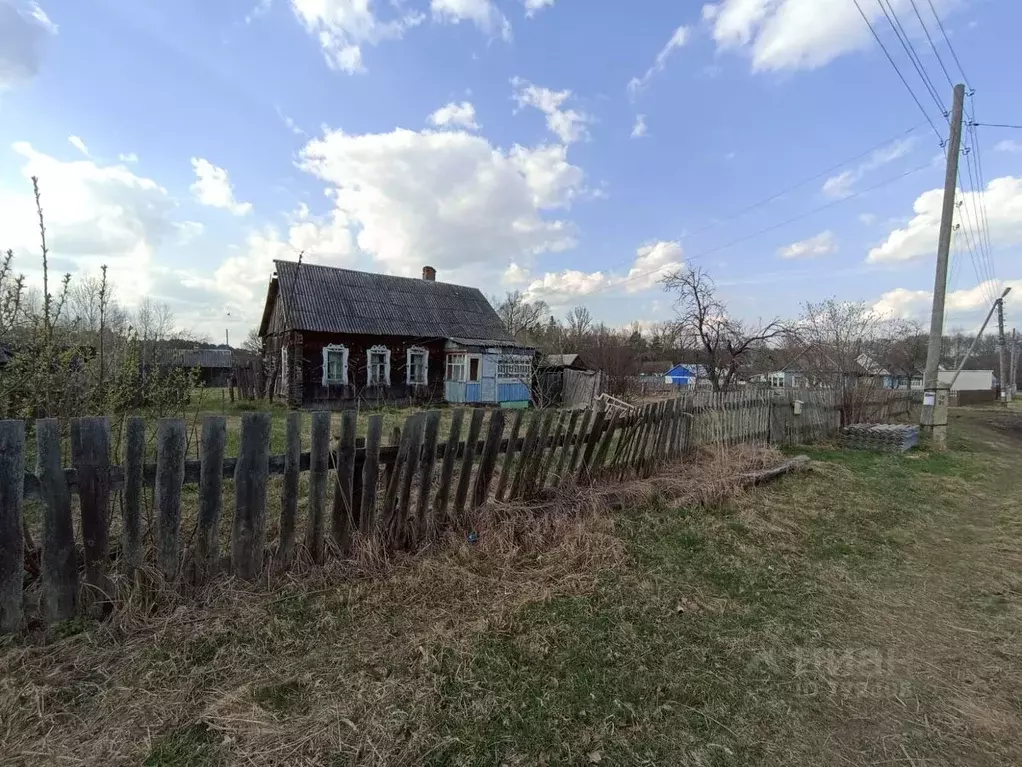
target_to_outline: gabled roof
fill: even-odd
[[[665,375],[668,376],[680,377],[679,375],[682,371],[697,378],[703,378],[707,377],[707,371],[704,365],[699,364],[677,363],[670,368]]]
[[[227,349],[194,349],[192,350],[170,350],[167,358],[168,364],[191,368],[197,367],[204,368],[231,368],[233,364],[233,350]]]
[[[275,264],[277,275],[271,282],[259,334],[267,335],[274,299],[282,301],[283,328],[311,332],[399,336],[427,339],[475,339],[481,344],[507,346],[515,343],[494,309],[478,289],[436,281],[377,274],[310,264],[277,260]]]
[[[583,361],[579,354],[570,353],[568,354],[549,354],[544,357],[540,364],[545,367],[571,367],[579,369],[588,369],[588,365]]]

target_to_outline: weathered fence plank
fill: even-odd
[[[280,496],[280,507],[279,538],[276,556],[277,561],[281,567],[286,568],[292,563],[296,537],[300,480],[301,430],[301,412],[288,412],[285,425],[285,461]]]
[[[128,417],[125,422],[124,482],[122,497],[122,512],[121,557],[124,573],[131,574],[142,562],[142,506],[143,476],[146,447],[144,419],[137,417]]]
[[[524,410],[515,410],[507,447],[502,463],[501,470],[494,496],[497,501],[503,500],[509,480],[511,476],[518,439],[523,418]]]
[[[329,472],[331,416],[329,412],[317,411],[311,414],[311,453],[310,460],[309,493],[307,505],[306,546],[313,561],[320,564],[323,560],[325,540],[326,492]]]
[[[382,438],[383,424],[383,415],[379,414],[369,416],[366,441],[365,458],[363,469],[363,492],[359,522],[362,535],[370,535],[375,528],[377,509],[376,501],[379,488],[379,452]]]
[[[565,477],[574,479],[576,477],[577,465],[585,447],[589,440],[589,428],[592,415],[592,411],[586,410],[583,414],[580,426],[575,441],[566,471]]]
[[[109,479],[110,467],[109,442],[109,420],[105,418],[71,419],[71,443],[72,463],[77,475],[86,580],[91,600],[105,612],[112,607],[113,588],[106,572],[108,561],[108,511],[110,495]]]
[[[587,439],[582,458],[578,471],[578,481],[590,481],[590,468],[594,453],[597,445],[602,436],[605,416],[605,411],[599,410],[595,414],[590,432]]]
[[[406,453],[398,502],[396,527],[395,528],[396,540],[402,545],[409,545],[411,541],[410,530],[414,527],[415,513],[412,502],[413,494],[413,485],[418,473],[418,466],[422,448],[422,441],[425,417],[425,413],[416,413],[406,419],[404,430],[408,440],[408,448]]]
[[[572,442],[574,439],[575,429],[581,411],[573,410],[570,415],[560,446],[560,450],[555,471],[555,475],[554,486],[560,486],[565,476],[565,468],[567,463],[567,459],[571,452],[572,448]]]
[[[445,521],[454,515],[448,515],[446,510],[453,476],[456,450],[459,440],[465,412],[463,409],[457,409],[453,412],[449,435],[442,464],[440,482],[435,508],[435,512],[439,520]]]
[[[385,490],[390,487],[395,470],[398,465],[398,453],[400,449],[402,435],[400,426],[395,426],[392,430],[388,447],[381,450],[381,460],[384,465],[384,480],[383,485]],[[387,454],[389,449],[390,455],[388,458]]]
[[[546,453],[540,465],[537,480],[538,487],[543,488],[550,473],[550,470],[554,463],[561,440],[564,423],[567,415],[567,411],[561,410],[556,413],[556,418],[550,430],[549,448]]]
[[[265,543],[269,445],[271,424],[270,413],[253,412],[243,414],[241,428],[239,457],[235,474],[235,488],[236,504],[231,543],[231,561],[233,573],[244,580],[254,580],[262,569]]]
[[[496,466],[497,456],[501,443],[504,424],[504,410],[498,409],[492,412],[486,440],[481,456],[472,499],[472,509],[477,508],[485,502],[488,496],[493,474]]]
[[[480,408],[475,408],[472,412],[468,434],[464,445],[458,483],[456,491],[453,515],[455,519],[460,518],[464,511],[470,486],[472,469],[478,440],[486,412]]]
[[[610,444],[613,440],[619,421],[620,411],[616,409],[610,414],[610,420],[604,431],[604,435],[594,455],[593,461],[589,470],[591,475],[595,476],[600,473],[604,464],[609,451]]]
[[[176,578],[180,557],[181,505],[186,446],[186,425],[183,418],[165,418],[158,421],[156,453],[157,457],[157,467],[155,483],[156,528],[155,541],[158,567],[166,579]]]
[[[222,514],[223,479],[222,466],[226,451],[227,431],[226,417],[221,416],[207,416],[203,421],[201,437],[201,465],[198,504],[198,525],[194,552],[195,556],[196,578],[200,583],[205,581],[219,565],[220,555],[220,521]]]
[[[22,513],[26,451],[24,422],[19,420],[2,420],[0,424],[0,634],[17,632],[20,628],[23,616],[24,552],[23,518]]]
[[[526,484],[527,472],[536,443],[543,411],[534,413],[530,419],[525,439],[508,496],[509,500],[521,497],[526,490]]]
[[[38,419],[36,424],[37,464],[36,469],[39,485],[40,497],[44,504],[41,568],[44,619],[49,623],[72,619],[76,613],[78,584],[78,574],[69,489],[62,468],[60,423],[57,419]]]
[[[337,444],[334,494],[332,512],[332,528],[334,541],[341,553],[348,553],[350,546],[351,534],[357,523],[353,502],[354,486],[357,415],[356,410],[348,409],[342,415],[340,439]]]
[[[420,470],[418,504],[415,516],[415,539],[421,539],[430,533],[427,523],[437,451],[437,444],[441,414],[439,410],[433,410],[426,413],[422,447],[422,454]]]

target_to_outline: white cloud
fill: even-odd
[[[523,0],[526,12],[526,17],[531,17],[544,8],[553,6],[556,0]]]
[[[720,50],[740,50],[750,56],[754,72],[819,68],[840,56],[868,48],[876,43],[854,4],[849,0],[721,0],[708,15],[705,7],[703,17],[712,23],[712,34]],[[912,34],[917,30],[908,0],[892,0],[892,5]],[[860,6],[873,23],[881,27],[885,22],[880,5],[873,2],[860,2]],[[936,0],[937,11],[947,11],[961,4],[961,0]]]
[[[501,280],[505,285],[522,285],[530,282],[531,278],[530,273],[528,269],[518,264],[513,262],[508,267],[503,274]]]
[[[834,253],[838,249],[833,231],[827,230],[810,238],[793,243],[778,250],[778,255],[784,259],[801,258],[809,258]]]
[[[1011,287],[1014,293],[1022,289],[1022,280],[988,280],[970,288],[953,291],[946,294],[945,309],[947,314],[976,312],[981,314],[983,310],[988,310],[991,304],[990,297],[1001,293],[1005,287]],[[896,288],[882,294],[873,305],[873,309],[879,313],[889,316],[907,319],[921,319],[929,316],[932,303],[932,292],[925,290],[912,290],[904,288]]]
[[[431,124],[438,127],[458,127],[477,132],[481,126],[476,122],[475,108],[471,103],[464,101],[459,103],[451,102],[433,112],[428,119]]]
[[[197,180],[191,185],[190,189],[197,201],[204,205],[225,209],[236,215],[246,215],[252,211],[252,204],[248,202],[239,202],[235,199],[233,187],[230,183],[227,171],[214,165],[205,159],[192,157],[191,161]]]
[[[511,81],[514,91],[514,98],[520,108],[527,106],[534,107],[545,114],[547,127],[564,143],[571,143],[589,136],[585,125],[593,119],[584,112],[560,108],[572,95],[571,90],[555,91],[535,85],[516,76]]]
[[[300,167],[332,185],[330,194],[338,211],[357,233],[357,245],[387,272],[415,276],[426,262],[454,281],[450,274],[493,277],[498,264],[523,263],[543,252],[562,250],[574,246],[574,227],[569,221],[548,218],[547,212],[566,205],[583,190],[584,173],[567,161],[564,146],[514,147],[509,152],[493,146],[482,137],[462,131],[416,131],[397,129],[389,133],[354,135],[337,130],[312,141],[300,152]]]
[[[272,5],[272,0],[258,0],[252,8],[246,15],[244,19],[244,24],[250,24],[269,13]]]
[[[838,199],[845,198],[853,194],[853,186],[868,173],[905,156],[911,151],[915,143],[915,139],[911,137],[897,140],[886,146],[872,152],[866,159],[853,169],[844,171],[827,179],[823,184],[822,191],[826,196]]]
[[[316,38],[330,67],[349,73],[363,72],[362,46],[402,38],[407,31],[421,23],[425,17],[419,12],[407,12],[383,21],[374,14],[374,7],[379,7],[371,0],[291,0],[292,10],[308,32]],[[395,11],[399,9],[398,4],[394,4]]]
[[[627,274],[618,274],[603,271],[585,272],[578,270],[565,270],[558,272],[549,272],[531,281],[526,291],[526,296],[531,299],[542,299],[555,306],[569,303],[579,297],[612,290],[634,293],[650,289],[665,275],[683,267],[683,249],[677,241],[659,241],[639,248],[632,265]]]
[[[511,26],[508,20],[497,8],[491,0],[431,0],[430,9],[435,20],[448,23],[459,23],[463,21],[470,21],[487,34],[501,37],[506,41],[511,39]]]
[[[686,44],[690,36],[690,29],[683,25],[676,28],[667,44],[659,51],[652,66],[646,71],[642,77],[633,77],[628,85],[629,92],[634,96],[639,91],[646,87],[654,76],[665,69],[668,60],[672,53]]]
[[[67,138],[69,143],[87,157],[91,156],[90,155],[89,151],[84,141],[79,137],[75,135],[72,135]]]
[[[1016,245],[1022,243],[1022,178],[1007,176],[991,180],[984,192],[957,193],[956,200],[965,203],[957,208],[955,221],[962,224],[975,244],[977,234],[975,230],[981,202],[985,202],[992,247]],[[901,262],[935,254],[943,197],[941,188],[922,193],[913,204],[914,217],[904,226],[891,231],[884,242],[870,250],[867,259],[870,263]],[[966,247],[963,231],[956,235],[960,247]]]
[[[40,71],[44,45],[48,37],[57,34],[57,27],[37,3],[18,0],[0,0],[0,92],[33,79]]]
[[[128,153],[122,153],[118,155],[118,161],[129,164],[134,164],[138,162],[138,157],[133,151]]]
[[[35,280],[39,270],[34,266],[39,249],[39,236],[30,176],[39,177],[52,270],[95,273],[101,264],[107,264],[121,299],[129,303],[150,290],[156,250],[162,245],[175,242],[179,236],[197,233],[190,222],[178,223],[173,220],[175,205],[167,190],[151,179],[136,175],[123,165],[103,165],[89,158],[65,162],[40,152],[27,142],[13,144],[13,151],[22,159],[21,177],[16,183],[0,185],[0,229],[4,234],[4,246],[14,248],[17,261],[16,268]]]
[[[647,126],[644,114],[638,114],[637,116],[631,132],[631,138],[639,138],[645,136],[647,133]]]
[[[877,221],[877,215],[872,213],[863,213],[858,215],[858,220],[864,225],[869,226],[873,224]]]
[[[701,11],[701,16],[704,21],[713,21],[719,15],[720,7],[714,4],[703,4]]]
[[[1010,139],[1006,139],[997,143],[994,147],[995,151],[1004,152],[1009,152],[1013,153],[1018,152],[1022,152],[1022,142]]]

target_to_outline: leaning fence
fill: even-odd
[[[271,454],[271,412],[243,413],[238,456],[227,456],[227,418],[209,415],[203,419],[197,459],[188,459],[186,421],[162,418],[155,426],[155,462],[147,462],[147,423],[138,416],[124,420],[121,464],[112,462],[109,418],[83,418],[70,421],[71,467],[62,463],[62,424],[54,419],[0,421],[0,632],[17,630],[24,624],[27,580],[45,624],[70,619],[81,611],[108,611],[118,590],[114,582],[144,566],[155,566],[167,581],[194,587],[225,571],[250,581],[269,569],[286,570],[300,557],[314,562],[349,554],[360,537],[388,550],[415,549],[463,521],[467,513],[489,502],[527,501],[559,487],[647,476],[705,444],[786,443],[836,435],[840,423],[833,394],[822,391],[800,401],[758,391],[733,395],[689,396],[627,409],[514,411],[477,409],[451,411],[448,433],[441,434],[441,410],[411,414],[385,441],[383,414],[369,415],[364,437],[357,437],[357,412],[343,412],[338,436],[333,436],[330,412],[286,413],[283,454]],[[41,514],[40,545],[33,545],[22,515],[25,500],[36,500]],[[302,451],[303,418],[311,419],[310,450]],[[34,468],[30,471],[26,430],[34,433]],[[280,496],[268,504],[272,476]]]

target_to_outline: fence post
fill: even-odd
[[[574,480],[576,474],[576,467],[584,445],[588,440],[588,429],[592,416],[592,410],[587,410],[583,412],[582,418],[565,472],[564,479]]]
[[[76,614],[78,583],[77,561],[69,490],[62,465],[60,424],[58,420],[50,418],[36,420],[37,465],[36,473],[40,486],[40,496],[45,505],[44,515],[41,562],[44,618],[49,623],[71,619]]]
[[[112,584],[106,573],[108,554],[108,535],[107,512],[109,504],[110,489],[109,423],[107,417],[73,419],[71,423],[71,440],[72,464],[76,471],[80,510],[86,578],[92,598],[105,614],[112,608]]]
[[[266,520],[266,499],[270,434],[270,413],[252,412],[243,414],[241,429],[241,443],[234,476],[235,482],[236,507],[231,541],[232,569],[237,576],[246,580],[252,580],[258,575],[263,563]]]
[[[369,417],[365,451],[365,460],[363,468],[363,489],[359,522],[361,532],[364,536],[371,534],[375,527],[379,478],[379,453],[382,439],[383,421],[383,415],[376,414]]]
[[[409,534],[413,526],[415,516],[412,501],[412,489],[413,483],[416,478],[421,449],[425,414],[418,413],[408,417],[405,422],[404,430],[407,440],[407,447],[396,516],[396,523],[393,529],[395,538],[399,545],[407,545],[411,543],[411,538]]]
[[[592,424],[591,430],[586,443],[581,463],[578,470],[578,481],[588,481],[590,478],[590,468],[595,449],[602,436],[605,413],[603,410],[598,410],[595,414]]]
[[[486,501],[496,463],[502,437],[504,422],[504,412],[501,408],[492,412],[487,437],[481,457],[473,494],[472,509],[479,507]]]
[[[453,518],[458,519],[463,513],[470,486],[471,474],[478,441],[486,411],[480,408],[475,408],[472,412],[468,434],[466,438],[453,511]]]
[[[145,424],[141,417],[130,417],[125,420],[124,483],[122,495],[122,556],[124,572],[130,575],[141,564],[142,558],[141,544],[142,530],[142,502],[144,463],[146,455]]]
[[[509,437],[507,449],[505,452],[497,485],[494,496],[497,501],[502,500],[510,478],[517,446],[524,410],[519,409],[514,412],[511,431]]]
[[[285,443],[284,466],[280,497],[281,507],[279,529],[279,537],[276,560],[281,568],[289,567],[293,558],[297,524],[297,514],[300,474],[301,444],[301,411],[292,411],[287,414],[285,430]]]
[[[306,536],[306,545],[313,561],[320,564],[323,560],[324,552],[326,491],[329,465],[331,416],[329,412],[317,411],[311,415],[311,444],[309,490]]]
[[[540,422],[544,411],[536,411],[530,419],[522,449],[508,495],[509,499],[519,498],[524,491],[527,471],[537,439]]]
[[[349,551],[351,532],[357,523],[353,506],[355,448],[357,424],[357,412],[353,409],[348,409],[342,413],[341,434],[337,444],[334,493],[332,513],[332,529],[334,541],[342,554]]]
[[[22,510],[25,474],[25,426],[22,420],[2,420],[0,424],[0,634],[17,632],[20,628],[23,615],[24,546]]]
[[[223,466],[226,447],[226,418],[222,416],[206,416],[203,421],[201,439],[200,475],[198,507],[198,528],[195,549],[196,582],[203,583],[220,564],[219,531],[222,508]]]
[[[180,514],[185,462],[186,440],[186,425],[184,419],[174,418],[159,419],[157,430],[157,462],[155,486],[156,526],[155,540],[158,566],[166,579],[173,579],[177,573],[179,562]]]
[[[426,413],[425,429],[422,443],[423,447],[420,471],[418,508],[416,514],[416,523],[415,538],[420,539],[428,533],[426,520],[428,513],[432,479],[436,461],[437,443],[441,413],[437,410],[433,410]]]

